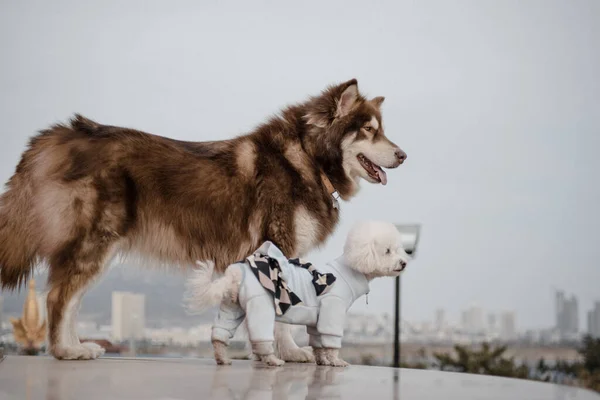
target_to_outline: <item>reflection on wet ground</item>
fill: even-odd
[[[94,400],[119,399],[323,399],[439,399],[453,400],[486,399],[600,400],[600,395],[584,390],[530,381],[431,371],[354,366],[345,369],[303,364],[288,364],[279,368],[269,368],[252,361],[234,361],[233,366],[217,366],[210,359],[103,359],[92,361],[57,361],[48,357],[20,357],[12,356],[0,363],[0,399],[44,399],[53,400],[76,399]]]

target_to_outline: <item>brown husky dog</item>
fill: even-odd
[[[405,160],[406,154],[385,136],[380,112],[383,96],[367,100],[359,93],[356,79],[327,89],[320,95],[288,108],[250,133],[230,140],[207,142],[184,142],[125,128],[103,125],[77,115],[66,125],[56,125],[32,138],[0,200],[0,286],[5,289],[19,288],[31,275],[36,264],[45,262],[49,269],[47,302],[49,330],[49,352],[58,359],[94,359],[105,351],[97,345],[79,342],[75,329],[75,319],[82,296],[94,280],[100,277],[115,254],[135,254],[168,265],[194,266],[196,260],[213,260],[218,271],[247,256],[266,240],[272,241],[289,257],[299,256],[325,241],[338,221],[337,193],[346,201],[357,192],[359,178],[386,185],[387,177],[381,167],[396,168]],[[307,356],[284,333],[279,355],[290,361],[308,361]]]

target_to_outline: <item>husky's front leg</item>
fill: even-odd
[[[284,360],[289,362],[308,363],[313,363],[315,360],[311,350],[307,348],[299,348],[294,341],[292,334],[290,325],[276,322],[275,325],[275,344],[279,357]]]

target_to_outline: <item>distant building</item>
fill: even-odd
[[[140,339],[144,337],[145,321],[145,296],[142,294],[138,294],[126,292],[112,292],[112,336],[114,341],[122,341],[130,339]]]
[[[462,319],[461,317],[462,328],[465,332],[474,334],[483,332],[485,330],[484,317],[484,313],[482,308],[473,306],[468,309],[462,312]]]
[[[489,313],[487,319],[487,332],[490,333],[496,333],[498,330],[498,319],[497,314],[493,313]]]
[[[588,312],[588,332],[591,336],[596,338],[600,338],[600,302],[595,302],[593,309]]]
[[[438,332],[442,331],[445,327],[446,323],[445,316],[445,310],[441,309],[437,309],[435,315],[435,330]]]
[[[4,297],[0,296],[0,328],[2,328],[3,319],[3,298]]]
[[[516,338],[516,317],[515,312],[511,311],[509,312],[505,312],[501,314],[500,319],[500,335],[501,339],[506,340],[512,340]]]
[[[557,291],[555,296],[556,304],[556,328],[561,338],[565,338],[575,336],[579,331],[579,326],[578,303],[577,299],[573,294],[568,300],[563,291]]]

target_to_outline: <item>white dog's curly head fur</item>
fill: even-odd
[[[346,264],[352,268],[367,275],[369,279],[386,276],[398,276],[405,268],[410,258],[403,248],[400,233],[393,224],[387,222],[373,221],[362,221],[354,225],[348,234],[344,248],[343,258]]]

